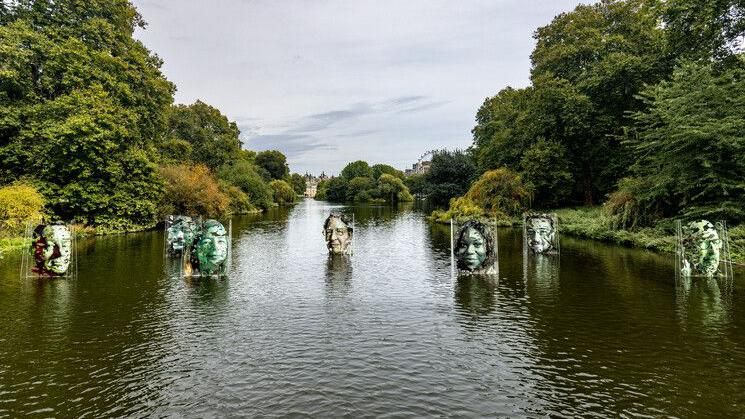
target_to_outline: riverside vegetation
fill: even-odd
[[[0,214],[2,245],[15,244],[25,222],[41,218],[70,220],[98,233],[140,230],[154,226],[168,212],[211,217],[265,210],[273,205],[290,203],[306,189],[303,176],[290,175],[285,156],[277,151],[255,152],[243,149],[238,127],[217,109],[199,100],[192,105],[172,104],[175,87],[160,71],[163,61],[132,36],[136,28],[145,28],[145,23],[129,0],[21,0],[0,2]]]
[[[531,85],[518,89],[508,87],[487,98],[477,112],[472,145],[467,151],[441,152],[434,156],[429,174],[406,179],[412,193],[429,195],[435,203],[448,207],[432,213],[435,220],[481,215],[511,225],[525,209],[558,212],[564,233],[664,251],[673,251],[674,220],[710,219],[728,221],[734,259],[745,263],[745,139],[745,58],[740,48],[745,29],[745,5],[739,1],[701,2],[693,0],[614,0],[579,6],[573,11],[556,16],[553,21],[535,32],[536,46],[531,55]]]

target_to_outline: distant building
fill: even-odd
[[[421,160],[414,164],[413,164],[411,169],[405,169],[405,176],[417,175],[421,175],[427,173],[430,169],[431,165],[431,161],[427,160]]]
[[[306,186],[306,190],[304,196],[309,198],[313,198],[316,196],[318,184],[323,180],[325,180],[328,178],[323,171],[320,176],[316,177],[307,173],[305,174]]]

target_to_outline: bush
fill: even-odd
[[[0,188],[0,236],[14,236],[22,234],[27,222],[38,223],[44,215],[44,198],[34,186],[22,183],[18,183]]]
[[[355,177],[348,182],[346,196],[346,201],[361,202],[368,202],[372,197],[371,191],[375,188],[375,181],[370,177]]]
[[[323,180],[318,182],[316,190],[316,194],[314,198],[316,200],[326,200],[327,198],[328,184],[328,180]]]
[[[513,216],[519,214],[526,209],[531,197],[531,192],[523,183],[520,175],[504,167],[494,170],[488,171],[481,176],[471,187],[466,195],[474,203],[482,208],[488,213],[495,215],[502,213]]]
[[[546,141],[541,139],[530,147],[524,154],[520,163],[524,180],[531,185],[534,192],[534,204],[539,207],[546,208],[554,208],[567,201],[571,194],[574,182],[570,167],[570,163],[566,156],[566,150],[561,143],[554,141]]]
[[[295,191],[293,189],[288,183],[282,180],[274,180],[269,183],[270,188],[273,190],[273,198],[275,203],[282,205],[294,202],[296,197]]]
[[[404,202],[409,202],[413,201],[413,197],[406,186],[401,179],[393,175],[385,173],[380,176],[378,180],[377,193],[376,193],[379,198],[391,203]]]
[[[239,188],[221,179],[219,182],[220,191],[229,197],[230,202],[228,210],[231,214],[246,214],[255,211],[256,209],[250,202],[249,196]]]
[[[218,173],[219,178],[241,189],[248,197],[251,204],[258,208],[267,209],[273,206],[273,200],[274,192],[270,186],[266,183],[253,164],[245,160],[239,160],[233,164],[224,166]]]
[[[201,216],[209,218],[215,218],[226,214],[230,203],[230,198],[220,190],[218,183],[207,166],[200,164],[196,165],[175,165],[163,167],[159,171],[166,182],[165,191],[161,205],[161,218],[168,214],[180,214],[192,216]]]

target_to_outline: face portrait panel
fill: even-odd
[[[70,266],[72,255],[72,236],[69,228],[63,224],[39,225],[34,232],[34,256],[36,263],[35,272],[41,274],[61,276],[66,274]]]
[[[215,220],[207,220],[204,224],[202,231],[196,244],[196,255],[198,262],[200,273],[207,274],[215,274],[220,272],[227,259],[229,243],[226,230],[222,224]]]
[[[555,245],[556,231],[553,218],[548,215],[525,215],[524,222],[527,245],[533,253],[545,253],[554,250]]]
[[[475,220],[472,220],[465,223],[460,229],[454,247],[454,253],[459,271],[464,273],[487,274],[495,273],[496,258],[493,237],[489,228],[485,225]]]
[[[347,254],[351,249],[352,236],[353,232],[348,219],[344,215],[336,214],[331,214],[326,220],[324,224],[324,234],[329,252],[333,254]]]
[[[714,225],[708,221],[704,220],[688,223],[682,230],[683,235],[682,239],[683,251],[683,265],[682,270],[684,275],[694,275],[713,276],[718,273],[723,243],[718,232]]]

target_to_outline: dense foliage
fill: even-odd
[[[467,191],[472,181],[477,178],[477,169],[472,157],[467,153],[459,150],[453,151],[442,150],[433,154],[429,171],[424,176],[424,185],[421,191],[417,192],[427,195],[430,201],[436,205],[446,205],[453,198],[463,194]]]
[[[7,236],[20,234],[27,222],[39,222],[44,215],[44,201],[43,197],[34,186],[27,184],[17,183],[0,188],[0,236]]]
[[[207,166],[199,164],[197,165],[174,165],[161,168],[161,173],[166,181],[165,192],[162,196],[163,201],[161,207],[163,211],[162,216],[170,214],[183,214],[191,216],[203,216],[211,218],[219,217],[226,214],[230,203],[229,197],[221,191],[217,180]]]
[[[726,219],[736,223],[745,220],[745,158],[743,87],[745,62],[740,55],[745,27],[745,2],[734,0],[703,2],[691,0],[609,0],[590,5],[580,5],[572,11],[556,16],[550,24],[535,31],[536,47],[532,54],[531,85],[521,89],[506,88],[486,100],[477,112],[471,151],[480,172],[506,167],[519,173],[533,193],[533,208],[551,208],[606,202],[603,215],[615,228],[636,229],[670,218],[697,218]],[[474,200],[457,202],[462,207]],[[421,188],[419,180],[409,184]]]
[[[317,185],[316,200],[327,200],[333,202],[385,202],[394,204],[400,202],[406,202],[413,201],[413,197],[402,179],[404,174],[388,165],[378,164],[371,167],[366,161],[355,161],[347,165],[341,172],[341,176],[322,181]]]
[[[20,0],[0,1],[0,185],[22,180],[30,180],[44,196],[47,210],[52,216],[116,230],[126,230],[153,225],[165,211],[203,211],[205,216],[230,211],[241,212],[272,205],[272,192],[267,182],[274,178],[287,178],[289,174],[284,155],[275,151],[256,154],[242,149],[237,126],[217,109],[199,101],[191,105],[172,105],[175,88],[160,72],[162,61],[131,36],[135,29],[146,25],[129,0]],[[208,186],[205,194],[216,197],[214,208],[203,202],[204,196],[186,185],[177,185],[181,194],[195,193],[193,206],[180,201],[167,202],[161,198],[175,187],[170,181],[182,182],[190,176]],[[227,177],[216,186],[214,174],[226,168]],[[175,164],[188,172],[176,175]],[[240,178],[242,185],[231,183],[231,178]],[[230,205],[223,205],[226,195]],[[189,199],[186,194],[177,199]]]
[[[686,63],[680,66],[670,79],[646,90],[643,96],[650,106],[646,110],[633,114],[635,124],[627,137],[627,142],[634,151],[635,163],[631,171],[637,182],[624,185],[638,203],[640,214],[652,218],[664,218],[678,215],[688,219],[704,218],[736,221],[745,219],[745,96],[745,68],[736,68],[717,73],[711,64]]]
[[[286,182],[282,180],[272,180],[269,185],[273,192],[273,198],[275,202],[281,205],[292,203],[295,201],[296,196],[295,192],[292,187]]]

